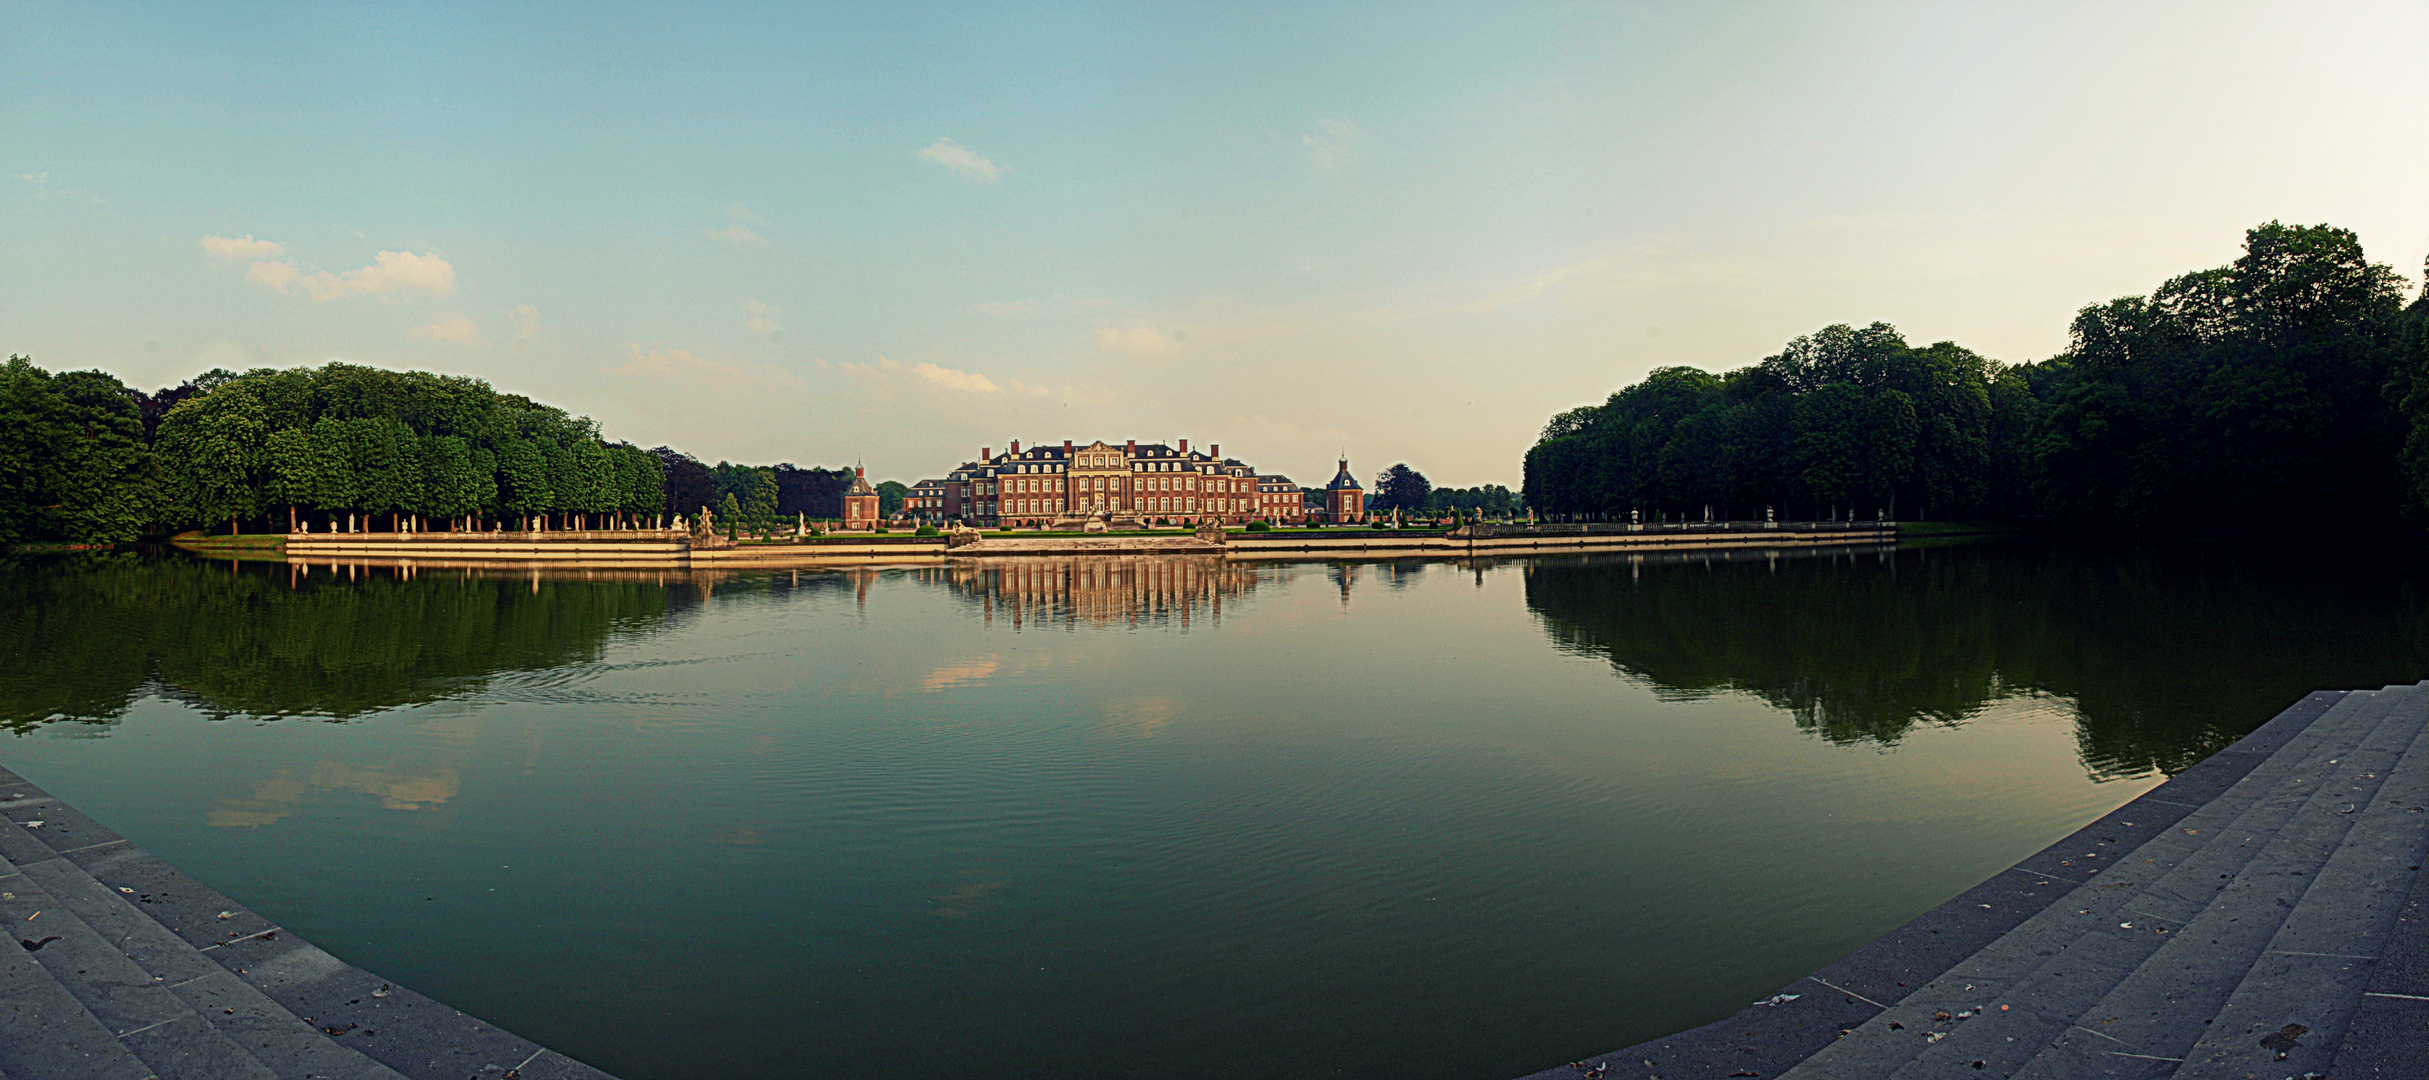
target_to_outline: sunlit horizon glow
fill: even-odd
[[[1948,339],[2011,364],[2058,352],[2074,310],[2234,258],[2245,229],[2270,219],[2348,227],[2417,289],[2429,243],[2429,105],[2411,84],[2429,32],[2421,5],[1598,5],[1272,8],[851,6],[683,11],[652,7],[106,7],[0,1],[0,347],[56,370],[98,367],[149,390],[210,369],[350,362],[464,374],[599,419],[609,437],[750,463],[867,464],[873,478],[937,476],[983,447],[1095,439],[1214,443],[1266,470],[1319,484],[1344,452],[1363,476],[1404,460],[1444,485],[1520,484],[1520,458],[1546,418],[1670,364],[1734,369],[1828,323],[1890,321],[1916,344]]]

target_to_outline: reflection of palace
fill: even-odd
[[[1060,447],[1036,446],[1024,451],[1016,440],[1003,455],[990,448],[943,478],[919,481],[905,502],[906,514],[931,521],[964,520],[985,527],[1049,524],[1056,519],[1099,514],[1182,524],[1327,521],[1352,522],[1365,520],[1364,492],[1342,460],[1337,474],[1325,488],[1309,492],[1282,475],[1261,475],[1249,464],[1222,456],[1219,443],[1197,453],[1184,438],[1178,445],[1063,441]]]
[[[1220,618],[1224,600],[1244,597],[1260,581],[1260,573],[1214,556],[1160,556],[1129,558],[1087,557],[989,559],[912,572],[924,583],[947,585],[967,602],[975,602],[990,621],[999,614],[1019,625],[1033,621],[1110,625],[1167,619],[1186,627],[1193,618]]]

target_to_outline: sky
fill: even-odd
[[[2245,229],[2268,220],[2345,226],[2417,288],[2429,246],[2429,4],[1247,4],[813,5],[0,3],[0,348],[56,370],[99,368],[151,390],[207,370],[349,362],[465,374],[599,420],[606,437],[748,463],[866,464],[873,479],[934,477],[988,447],[1094,439],[1213,443],[1265,471],[1320,485],[1344,453],[1362,477],[1404,460],[1441,485],[1521,484],[1521,458],[1547,418],[1673,364],[1739,368],[1829,323],[1892,322],[1916,345],[1948,339],[2010,364],[2059,352],[2075,310],[2235,258]]]

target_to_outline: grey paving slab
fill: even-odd
[[[487,1068],[511,1069],[540,1051],[541,1046],[353,966],[289,934],[246,939],[209,952],[215,960],[268,998],[343,1045],[413,1077],[472,1076]]]
[[[2106,915],[2192,853],[2218,842],[2220,827],[2201,828],[2214,819],[2230,823],[2314,763],[2384,718],[2380,692],[2323,691],[2305,696],[2237,743],[2000,874],[1785,989],[1822,996],[1820,1005],[1804,1009],[1811,997],[1774,1008],[1754,1008],[1702,1027],[1586,1060],[1613,1065],[1612,1075],[1711,1076],[1782,1074],[1809,1058],[1851,1054],[1850,1042],[1861,1031],[1896,1035],[1882,1046],[1908,1044],[1903,1052],[1863,1050],[1846,1058],[1848,1075],[1883,1076],[1927,1046],[1930,1030],[1899,1020],[1901,1004],[1930,1017],[1922,1003],[1961,1002],[2004,977],[2010,989],[2086,934],[2087,922],[2060,917],[2082,909]],[[2007,971],[1993,965],[1984,950],[2035,918],[2052,925],[2045,944],[2026,947]],[[2053,1002],[2086,990],[2065,988],[2082,969],[2059,969],[2032,985]],[[2075,963],[2124,964],[2130,956],[2087,949]],[[2196,839],[2179,833],[2184,818],[2206,810]],[[1987,1075],[1989,1058],[1960,1061],[1965,1076]],[[1964,972],[1974,979],[1938,983],[1968,961],[1984,965]],[[1529,1079],[1575,1078],[1575,1070],[1556,1066]],[[2241,786],[2239,797],[2214,807],[2220,796]],[[2054,1022],[2044,1014],[2028,1021],[2045,1029]],[[2250,853],[2239,851],[2224,861],[2239,865]],[[2132,920],[2167,923],[2161,913]],[[1971,1060],[1985,1060],[1985,1070],[1971,1070]]]
[[[170,987],[197,1012],[280,1078],[363,1076],[382,1066],[357,1050],[331,1038],[232,973],[214,966],[211,974]]]
[[[456,1077],[606,1077],[600,1072],[342,962],[118,837],[7,770],[0,771],[0,924],[43,927],[39,948],[0,948],[0,1077],[255,1080],[451,1080]]]
[[[28,953],[115,1037],[191,1014],[191,1010],[60,902],[31,882],[23,879],[0,900],[0,917],[20,943],[31,939],[43,946]]]
[[[152,1070],[117,1040],[116,1034],[91,1014],[36,960],[36,954],[12,945],[0,948],[0,1035],[0,1068],[15,1078],[91,1078],[95,1080],[144,1080]]]
[[[2424,1063],[2429,1061],[2429,999],[2366,993],[2356,1004],[2356,1012],[2326,1076],[2342,1080],[2416,1080],[2424,1075]]]
[[[62,858],[28,867],[25,875],[140,968],[167,983],[178,983],[222,970],[192,947],[135,907],[136,896],[103,884]]]
[[[198,1015],[188,1015],[119,1036],[119,1041],[150,1067],[159,1080],[279,1080],[278,1076]]]
[[[196,948],[203,949],[276,929],[274,924],[132,844],[121,841],[82,849],[65,857],[96,880],[127,897],[146,916]]]
[[[1814,1055],[1787,1075],[1804,1078],[1874,1076],[1902,1055],[1911,1055],[1922,1072],[1951,1067],[1996,1069],[2048,1043],[2051,1027],[2063,1027],[2153,954],[2203,903],[2183,901],[2186,893],[2214,894],[2218,869],[2239,867],[2250,849],[2219,843],[2241,834],[2233,826],[2273,828],[2290,809],[2270,804],[2261,795],[2290,789],[2286,783],[2343,751],[2337,740],[2384,722],[2392,695],[2356,696],[2337,718],[2339,733],[2303,745],[2289,761],[2272,762],[2243,781],[2244,798],[2218,797],[2158,830],[2141,821],[2143,842],[2126,850],[2103,824],[2126,825],[2129,806],[2027,861],[2083,875],[2060,902],[2049,904],[1900,1003]],[[1930,1038],[1927,1017],[1975,1016],[1959,1031],[1937,1030],[1938,1040],[1918,1047],[1917,1037]],[[1968,1011],[1988,989],[2002,1010]],[[2092,873],[2105,856],[2106,873]]]

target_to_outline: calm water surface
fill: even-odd
[[[634,1080],[705,1076],[1332,1076],[1374,1072],[1496,1080],[1721,1017],[1973,884],[2249,730],[2307,690],[2429,677],[2429,611],[2409,559],[2346,555],[2326,561],[2199,548],[2124,555],[1980,545],[1811,557],[1246,566],[1196,559],[1039,560],[931,570],[616,581],[315,569],[127,555],[0,563],[0,761],[192,873],[342,957]]]

